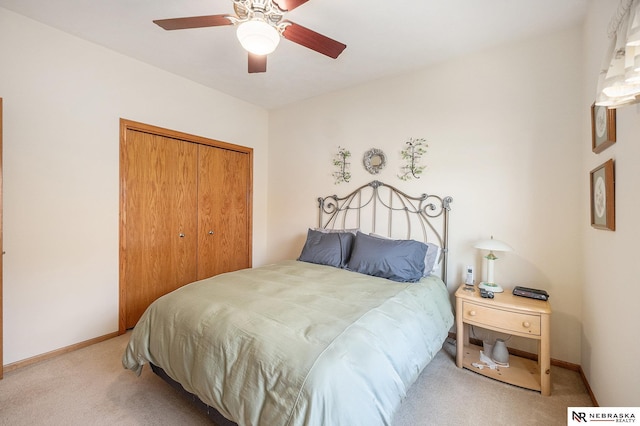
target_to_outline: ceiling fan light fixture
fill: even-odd
[[[240,24],[237,29],[237,37],[244,49],[256,55],[266,55],[272,53],[278,45],[280,40],[280,35],[277,29],[263,20],[255,18]]]

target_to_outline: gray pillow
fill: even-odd
[[[427,251],[425,257],[425,267],[423,271],[423,276],[426,277],[435,272],[439,268],[439,264],[438,262],[441,250],[441,248],[435,244],[426,242],[427,247]],[[388,240],[392,238],[382,235],[373,233],[369,233],[369,236]]]
[[[307,262],[332,266],[341,268],[345,266],[349,258],[355,237],[353,233],[349,232],[335,232],[327,233],[309,229],[306,241],[301,254],[298,260]]]
[[[415,282],[423,278],[427,245],[421,242],[412,240],[394,240],[377,238],[358,232],[355,238],[351,255],[346,268],[352,271],[389,279],[400,282]]]
[[[428,247],[427,252],[425,259],[425,263],[424,276],[428,276],[437,270],[439,266],[438,262],[441,249],[440,247],[432,243],[426,243],[427,247]]]

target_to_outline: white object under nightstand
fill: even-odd
[[[551,392],[550,361],[550,322],[551,308],[549,302],[516,296],[507,292],[494,294],[494,298],[482,298],[478,289],[474,292],[466,291],[463,284],[456,292],[456,324],[457,340],[456,365],[461,368],[465,368],[494,379],[529,389],[540,391],[543,396],[548,396]],[[512,335],[538,340],[538,362],[510,354],[509,367],[499,367],[496,371],[489,368],[479,369],[471,364],[479,362],[481,347],[469,343],[469,325],[471,325]]]

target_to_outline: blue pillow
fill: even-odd
[[[309,229],[306,241],[301,254],[298,260],[307,262],[332,266],[342,268],[346,265],[350,255],[355,237],[353,233],[349,232],[334,232],[328,233]]]
[[[423,277],[425,265],[425,258],[427,251],[427,245],[421,242],[413,240],[394,240],[377,238],[358,232],[355,238],[351,255],[346,268],[352,271],[389,279],[400,282],[416,282]]]

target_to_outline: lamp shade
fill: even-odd
[[[493,239],[493,237],[490,239],[482,240],[477,242],[474,246],[474,248],[492,251],[513,251],[513,248],[507,244],[501,241]]]
[[[279,44],[280,39],[280,35],[277,29],[270,25],[262,19],[253,19],[240,24],[237,29],[237,37],[244,49],[256,55],[266,55],[273,52]]]
[[[475,248],[483,250],[488,250],[489,254],[485,257],[487,260],[487,279],[479,284],[479,288],[491,291],[495,293],[504,291],[502,287],[494,282],[494,263],[498,258],[494,255],[493,251],[513,251],[513,248],[507,244],[501,241],[493,239],[493,235],[490,239],[478,241],[474,246]]]

